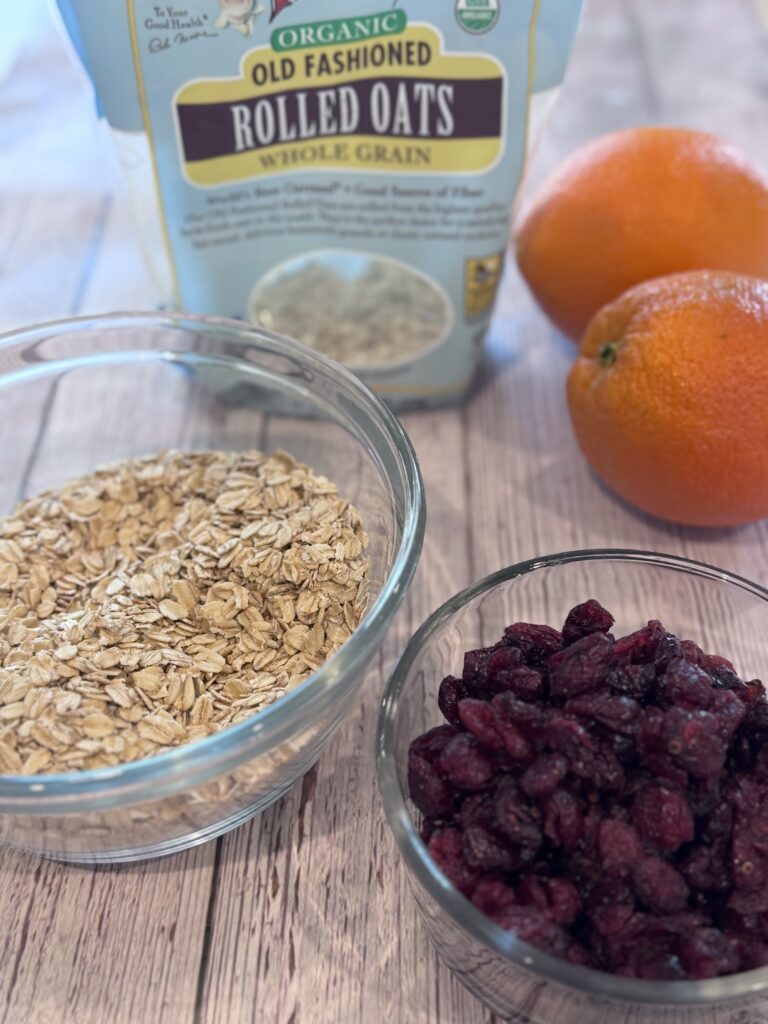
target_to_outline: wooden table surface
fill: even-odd
[[[190,852],[137,866],[79,869],[0,851],[0,1023],[5,1024],[246,1024],[412,1024],[486,1024],[494,1019],[439,963],[419,923],[380,805],[373,766],[373,732],[385,673],[413,630],[449,593],[501,566],[538,554],[579,547],[628,545],[697,557],[759,579],[768,580],[768,529],[764,523],[736,531],[686,530],[660,524],[621,505],[596,483],[574,445],[563,400],[563,384],[573,352],[537,311],[514,270],[505,282],[484,384],[464,409],[403,417],[422,464],[429,505],[428,536],[416,581],[353,713],[312,771],[269,811],[233,833]],[[156,297],[144,271],[117,169],[96,127],[87,88],[53,31],[42,24],[13,62],[0,59],[0,330],[65,314],[154,307]],[[768,43],[757,3],[741,0],[590,0],[560,102],[548,124],[529,176],[526,192],[572,148],[604,131],[651,122],[678,123],[723,133],[768,166]],[[41,430],[56,430],[55,415],[43,423],[30,409],[14,420],[0,414],[0,444],[33,468]]]

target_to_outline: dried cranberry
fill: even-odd
[[[663,710],[655,706],[650,706],[645,708],[641,714],[637,739],[638,750],[643,755],[654,752],[661,752],[664,748],[664,727],[665,719]]]
[[[703,844],[690,851],[681,863],[681,871],[688,885],[693,889],[717,893],[729,892],[731,885],[731,881],[727,863],[725,844],[719,840],[711,844]]]
[[[545,884],[546,879],[540,878],[532,874],[528,874],[520,882],[516,888],[516,902],[521,905],[534,906],[543,911],[549,912],[549,901]]]
[[[635,796],[632,807],[632,821],[642,839],[657,846],[663,850],[674,851],[683,843],[689,842],[694,838],[695,826],[693,815],[684,793],[662,782],[651,782],[640,790]]]
[[[482,746],[492,750],[504,750],[504,740],[496,728],[493,710],[487,702],[470,698],[459,701],[458,712],[461,723],[478,741]]]
[[[535,665],[549,657],[562,646],[562,637],[559,631],[548,626],[525,623],[516,623],[507,627],[504,631],[503,643],[519,649],[529,666]]]
[[[758,891],[768,884],[768,862],[755,845],[749,821],[739,816],[732,836],[731,849],[731,868],[733,883],[737,890]]]
[[[534,906],[559,925],[567,926],[573,922],[581,912],[582,901],[576,888],[569,880],[561,878],[540,878],[533,875],[527,875],[516,888],[517,902],[522,905]]]
[[[762,797],[762,788],[756,779],[749,776],[732,780],[727,792],[735,814],[746,818],[754,815],[761,803]]]
[[[451,725],[442,725],[431,729],[415,739],[411,744],[410,750],[431,762],[436,761],[451,738],[459,734],[459,730]]]
[[[521,858],[519,854],[481,825],[472,825],[463,832],[462,847],[465,862],[471,867],[486,870],[492,870],[497,868],[509,871],[519,868],[521,863]]]
[[[632,825],[615,819],[606,818],[600,822],[598,837],[598,848],[603,868],[607,874],[615,874],[623,877],[629,874],[634,863],[638,861],[642,855],[642,844],[637,831]]]
[[[666,980],[685,976],[677,954],[680,938],[707,923],[700,915],[689,913],[658,916],[638,913],[633,918],[623,938],[623,944],[617,946],[623,957],[631,966],[636,976]]]
[[[572,608],[566,618],[562,633],[562,641],[565,646],[587,635],[595,632],[608,633],[614,624],[614,618],[598,601],[591,599]]]
[[[532,684],[537,682],[539,687],[535,688],[534,697],[539,695],[541,691],[541,678],[539,674],[526,667],[522,653],[518,648],[501,646],[489,657],[487,664],[487,680],[486,689],[489,697],[496,693],[507,691],[515,692],[519,687],[522,691],[521,696],[531,691]],[[529,677],[528,673],[535,673]]]
[[[453,785],[461,789],[470,790],[483,789],[493,781],[494,769],[492,762],[473,736],[461,733],[448,741],[437,762],[439,770],[445,774]]]
[[[744,683],[734,691],[744,703],[750,705],[765,699],[766,695],[766,690],[764,685],[760,679],[754,679]]]
[[[675,658],[669,663],[658,687],[660,697],[667,706],[676,705],[688,710],[708,709],[714,695],[712,681],[704,670],[682,658]]]
[[[667,635],[661,623],[657,620],[652,620],[644,627],[631,634],[616,641],[613,650],[613,656],[614,664],[623,664],[627,663],[640,664],[654,664],[658,647]]]
[[[649,753],[643,757],[643,764],[650,773],[672,784],[681,788],[685,787],[688,782],[687,775],[684,770],[674,763],[671,757],[661,754],[653,754]]]
[[[532,702],[540,699],[543,695],[544,685],[541,673],[534,669],[523,666],[495,674],[490,684],[495,693],[509,692],[524,701]],[[509,648],[510,652],[517,650]]]
[[[689,784],[688,773],[675,762],[670,754],[653,750],[642,749],[642,745],[638,741],[638,750],[643,765],[651,775],[664,779],[682,790]],[[654,707],[653,711],[658,711]]]
[[[699,822],[699,831],[701,840],[706,843],[712,843],[721,838],[730,837],[733,829],[734,813],[732,806],[724,800],[718,786],[713,792],[713,802],[705,811],[698,800],[699,806],[691,804],[695,814],[699,815],[704,819]]]
[[[768,738],[768,701],[762,700],[757,702],[751,703],[747,706],[747,715],[744,721],[743,727],[746,734],[752,737],[756,737],[762,739]]]
[[[613,641],[602,633],[592,633],[574,642],[569,646],[551,656],[548,664],[551,696],[555,699],[566,699],[602,686],[612,658]]]
[[[672,661],[680,658],[682,654],[682,649],[679,639],[674,635],[665,632],[658,642],[654,656],[654,662],[657,672],[663,672]]]
[[[603,818],[603,808],[594,800],[595,794],[590,791],[583,795],[574,789],[572,794],[578,797],[582,797],[582,806],[585,811],[584,815],[582,837],[582,847],[592,853],[596,852],[600,825]]]
[[[768,744],[762,743],[755,743],[745,736],[737,737],[737,741],[742,740],[749,744],[751,749],[752,745],[759,746],[749,764],[749,774],[752,780],[764,787],[768,787]],[[731,750],[733,752],[733,744]]]
[[[580,718],[601,723],[609,730],[630,735],[636,732],[639,724],[640,705],[629,697],[613,696],[605,690],[597,693],[584,694],[567,701],[564,707],[565,712]]]
[[[764,855],[768,855],[768,794],[764,793],[758,810],[749,820],[749,825],[753,844],[760,853]]]
[[[488,647],[465,652],[462,671],[462,681],[464,685],[464,690],[466,695],[480,696],[484,695],[488,677],[488,662],[497,649],[496,647]]]
[[[514,843],[530,853],[535,853],[541,845],[543,839],[540,824],[540,813],[537,808],[529,803],[521,792],[516,782],[508,777],[502,777],[497,785],[494,795],[494,822],[496,829]]]
[[[728,909],[736,911],[740,916],[757,915],[761,915],[768,912],[768,892],[764,891],[754,892],[748,892],[736,890],[731,894],[727,904]]]
[[[685,795],[694,817],[707,820],[721,805],[722,797],[719,777],[701,780],[690,780]],[[697,827],[701,828],[703,822],[699,822]]]
[[[582,945],[574,942],[569,948],[566,954],[566,958],[569,962],[579,966],[587,967],[596,969],[597,965],[593,957]]]
[[[552,919],[558,924],[565,926],[572,924],[580,914],[582,907],[582,900],[574,884],[566,878],[549,879],[545,882],[549,903],[549,912]]]
[[[722,772],[725,760],[726,746],[719,734],[718,722],[714,715],[706,711],[686,711],[681,708],[673,708],[664,715],[664,738],[666,749],[675,763],[695,778],[705,778],[717,776]]]
[[[597,752],[597,745],[588,729],[574,718],[564,714],[553,716],[548,724],[546,732],[546,740],[550,747],[563,753],[570,761],[571,755],[577,763]]]
[[[726,931],[726,935],[733,941],[739,955],[740,970],[752,970],[768,966],[768,946],[764,942],[753,936],[730,931]]]
[[[502,882],[495,880],[482,880],[477,885],[472,894],[472,902],[484,913],[491,918],[515,904],[516,899],[514,890]]]
[[[695,643],[687,639],[680,640],[681,652],[681,656],[693,664],[701,666],[705,655],[701,648]]]
[[[495,698],[489,707],[496,731],[502,744],[502,748],[513,762],[527,762],[532,760],[534,756],[534,748],[525,736],[523,732],[515,723],[514,719],[508,712],[503,702],[498,702]]]
[[[605,936],[623,933],[635,910],[635,900],[631,888],[623,881],[617,878],[602,878],[594,888],[590,896],[588,912],[591,923],[601,935]]]
[[[768,757],[763,760],[762,767],[758,767],[758,759],[760,751],[755,749],[756,745],[749,736],[740,731],[734,738],[729,749],[727,759],[727,770],[733,774],[740,774],[752,771],[764,773],[765,768],[768,767]]]
[[[656,672],[653,665],[628,663],[615,666],[607,673],[605,683],[614,693],[640,700],[655,686]]]
[[[635,768],[638,762],[635,745],[634,735],[616,732],[604,726],[598,724],[591,730],[601,747],[612,752],[621,764]],[[633,782],[626,782],[627,787],[631,788]]]
[[[715,655],[704,655],[701,664],[702,668],[708,673],[716,686],[726,689],[732,689],[740,685],[741,681],[731,661],[723,657]]]
[[[571,771],[580,777],[591,781],[600,788],[613,789],[621,788],[624,782],[622,767],[611,750],[600,748],[587,729],[574,719],[563,715],[551,719],[547,729],[547,741],[550,748],[566,756]]]
[[[467,694],[463,681],[447,675],[442,681],[438,691],[438,705],[441,712],[448,722],[454,725],[459,725],[458,702]]]
[[[508,723],[515,726],[519,733],[529,741],[535,744],[541,741],[549,721],[549,715],[547,711],[536,705],[527,703],[516,698],[512,693],[507,692],[498,694],[491,700],[491,704],[497,714],[498,721]]]
[[[737,943],[715,928],[698,928],[690,935],[681,937],[678,947],[678,955],[688,978],[699,979],[711,978],[739,971],[740,957]]]
[[[511,905],[494,916],[494,920],[503,927],[513,932],[522,940],[548,953],[562,957],[566,956],[572,941],[565,931],[543,914],[537,908]]]
[[[540,755],[525,771],[520,778],[520,786],[525,794],[536,799],[543,799],[551,795],[568,772],[568,762],[561,754],[553,753]]]
[[[431,763],[411,748],[408,759],[408,784],[410,796],[418,809],[429,818],[440,818],[449,814],[453,810],[455,802],[453,790],[437,773]]]
[[[546,835],[555,846],[561,846],[567,850],[571,849],[577,844],[581,837],[583,829],[583,817],[578,799],[566,790],[560,788],[547,799],[545,806],[544,831]]]
[[[491,651],[486,663],[486,675],[491,682],[495,681],[499,675],[525,666],[523,654],[520,649],[508,646],[498,646]]]
[[[464,859],[461,833],[453,828],[444,828],[434,832],[427,845],[428,851],[438,867],[454,885],[465,895],[469,895],[480,877],[480,872],[468,866]]]
[[[479,824],[488,827],[492,827],[493,809],[492,793],[482,792],[466,795],[462,794],[463,798],[460,807],[454,815],[454,820],[462,829],[466,829],[475,824]]]
[[[634,890],[638,898],[652,910],[660,914],[674,914],[684,909],[688,899],[688,888],[682,875],[668,862],[658,857],[650,856],[642,859],[634,865],[632,876]]]
[[[724,744],[728,745],[747,714],[747,709],[745,705],[734,692],[727,690],[718,690],[714,692],[709,712],[714,715],[717,723],[717,732]]]

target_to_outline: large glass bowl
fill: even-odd
[[[633,630],[658,617],[670,631],[698,642],[705,650],[730,657],[745,678],[768,677],[768,590],[714,567],[672,556],[623,550],[573,551],[525,562],[499,572],[457,594],[434,613],[415,634],[398,663],[384,695],[377,738],[378,771],[385,811],[408,874],[416,904],[432,942],[459,979],[502,1018],[525,1024],[733,1024],[755,1024],[768,1020],[768,968],[697,982],[659,982],[635,980],[586,969],[542,953],[492,922],[454,888],[432,861],[418,833],[419,815],[407,797],[406,766],[408,746],[417,735],[443,721],[436,704],[438,684],[446,674],[460,674],[464,651],[496,642],[506,625],[519,620],[559,625],[572,605],[593,596],[616,616],[616,636]]]
[[[182,315],[134,314],[72,320],[21,330],[0,337],[0,513],[7,514],[21,497],[41,491],[114,460],[172,448],[190,450],[284,449],[331,479],[358,508],[370,537],[371,599],[364,620],[346,644],[299,687],[253,717],[218,734],[150,758],[117,767],[55,775],[0,776],[0,841],[58,859],[93,862],[137,859],[173,852],[202,842],[240,824],[280,797],[315,761],[354,701],[368,665],[410,583],[421,549],[425,517],[422,483],[412,447],[395,417],[356,377],[334,362],[291,341],[237,322]]]

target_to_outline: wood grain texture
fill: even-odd
[[[449,594],[489,571],[533,555],[578,547],[621,545],[685,553],[761,579],[768,578],[768,531],[764,523],[736,531],[685,530],[660,524],[618,503],[593,478],[573,444],[562,389],[574,350],[545,323],[513,269],[506,276],[482,385],[463,410],[408,415],[404,421],[421,460],[429,503],[429,531],[416,581],[364,685],[358,705],[313,770],[274,807],[248,825],[196,851],[138,867],[89,870],[64,867],[0,851],[0,917],[4,924],[0,962],[0,1024],[250,1024],[492,1024],[493,1018],[440,964],[421,927],[380,806],[373,767],[373,741],[378,701],[387,672],[413,630]],[[604,131],[649,122],[684,123],[724,133],[768,165],[768,138],[762,129],[768,76],[766,37],[751,0],[589,0],[564,89],[528,174],[527,195],[569,150]],[[79,185],[63,132],[54,148],[64,162],[59,191],[39,187],[37,171],[18,169],[18,188],[0,199],[0,328],[74,312],[153,306],[154,290],[140,265],[129,208],[116,192],[110,165],[94,180],[92,165]],[[57,452],[55,438],[76,412],[66,397],[41,393],[30,407],[9,410],[3,398],[0,442],[34,479],[44,479]],[[18,82],[4,108],[18,154],[39,153],[40,144],[21,136],[51,128],[49,114],[36,120],[20,108]],[[59,67],[65,101],[86,108],[50,39],[44,49],[46,69]],[[43,67],[38,53],[26,68],[33,85]]]
[[[4,922],[0,1019],[5,1024],[53,1024],[57,1022],[105,1022],[192,1021],[196,995],[195,980],[201,955],[214,849],[208,845],[158,863],[116,868],[76,869],[8,852],[0,853],[0,913]]]

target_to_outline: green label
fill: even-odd
[[[406,27],[407,19],[405,11],[397,9],[371,15],[307,23],[278,29],[272,32],[271,44],[274,51],[281,52],[312,47],[362,42],[374,38],[402,33]]]
[[[499,16],[499,0],[457,0],[456,9],[456,16],[459,23],[466,31],[475,34],[481,34],[493,27]]]

